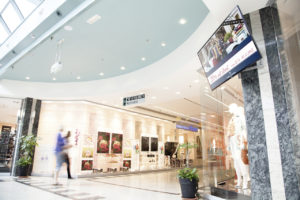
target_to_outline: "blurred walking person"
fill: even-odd
[[[65,162],[67,165],[67,167],[68,179],[72,179],[71,173],[70,170],[70,161],[69,152],[69,148],[73,146],[69,144],[69,139],[71,135],[71,131],[68,131],[66,136],[64,138],[64,142],[65,142],[64,146],[63,151]]]
[[[54,183],[55,185],[59,185],[58,180],[59,172],[63,163],[67,163],[66,160],[66,152],[64,152],[64,149],[67,149],[71,147],[71,145],[67,144],[65,138],[62,137],[62,134],[64,130],[62,126],[59,130],[59,131],[57,134],[55,150],[56,160],[56,166],[54,176]],[[69,176],[69,173],[68,174]]]

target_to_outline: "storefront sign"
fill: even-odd
[[[178,129],[182,129],[187,130],[194,132],[198,132],[198,128],[194,127],[190,125],[189,126],[187,125],[176,124],[176,128]]]
[[[140,94],[142,95],[139,95],[128,97],[123,98],[123,106],[133,105],[134,104],[144,103],[145,101],[145,94]]]

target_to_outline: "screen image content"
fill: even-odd
[[[245,23],[243,16],[238,6],[234,8],[234,9],[223,22],[216,31],[199,51],[198,56],[202,65],[211,88],[214,89],[226,81],[245,68],[251,65],[261,58],[261,56],[255,45],[251,35],[250,34]]]

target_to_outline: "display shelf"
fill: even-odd
[[[153,170],[158,168],[158,156],[159,155],[150,153],[148,154],[140,154],[140,170]]]

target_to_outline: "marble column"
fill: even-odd
[[[249,14],[245,18],[252,31],[252,33],[263,59],[257,62],[257,67],[248,69],[241,73],[243,89],[245,108],[249,147],[249,154],[251,181],[252,199],[276,199],[280,200],[284,199],[293,200],[300,199],[299,186],[296,169],[293,147],[293,142],[291,134],[290,120],[282,70],[282,66],[278,49],[278,39],[277,35],[280,31],[280,25],[278,15],[276,8],[268,7]]]
[[[34,99],[30,98],[26,98],[22,100],[22,102],[20,112],[20,116],[18,116],[17,132],[16,139],[14,156],[12,166],[12,170],[11,175],[16,176],[18,175],[18,167],[16,166],[16,162],[19,158],[20,144],[20,139],[22,136],[31,135],[31,134],[36,136],[37,135],[39,119],[41,107],[41,100]],[[32,167],[31,165],[30,170],[31,172]]]

